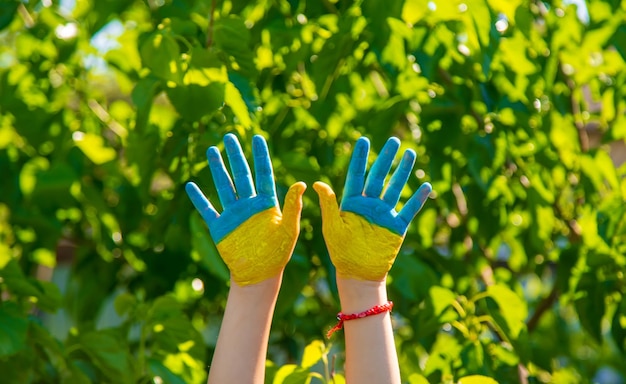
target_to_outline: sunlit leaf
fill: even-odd
[[[424,16],[428,10],[427,1],[425,0],[408,0],[404,2],[402,13],[402,19],[406,22],[411,24],[415,24],[421,20]]]
[[[428,380],[422,375],[421,374],[413,373],[408,378],[409,384],[429,384]]]
[[[192,233],[192,258],[205,268],[216,277],[225,282],[230,279],[230,274],[226,265],[219,255],[217,249],[210,239],[209,240],[208,232],[200,216],[194,212],[190,217],[190,226]]]
[[[325,346],[323,342],[319,340],[315,340],[310,343],[305,347],[302,359],[301,368],[309,368],[316,364],[322,357],[325,351]]]
[[[104,139],[102,136],[91,133],[87,133],[77,132],[74,139],[75,145],[82,150],[85,155],[95,164],[99,165],[113,160],[118,156],[115,150],[105,145]]]
[[[492,299],[496,302],[500,310],[499,313],[504,321],[508,331],[513,338],[516,338],[524,327],[528,312],[526,304],[518,295],[509,288],[500,284],[492,285],[487,288],[487,292]]]
[[[140,52],[142,63],[145,67],[149,68],[154,76],[165,81],[171,81],[177,84],[181,84],[183,77],[182,66],[180,60],[180,51],[178,45],[173,37],[163,33],[157,32],[148,37],[141,43]]]
[[[495,380],[491,378],[485,376],[477,375],[473,375],[471,376],[466,376],[462,378],[459,379],[458,384],[497,384],[499,383]]]
[[[251,123],[250,114],[240,92],[233,84],[229,82],[226,85],[225,89],[224,102],[231,108],[241,124],[245,127],[250,127]]]

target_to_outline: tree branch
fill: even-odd
[[[533,331],[537,326],[543,314],[552,307],[559,295],[559,293],[556,283],[552,288],[550,294],[541,301],[537,307],[535,311],[527,323],[527,328],[529,333]]]
[[[206,48],[210,48],[212,46],[213,42],[214,17],[215,10],[216,8],[216,4],[217,0],[212,0],[211,4],[211,8],[209,16],[209,24],[207,32]]]

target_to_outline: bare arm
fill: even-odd
[[[313,186],[319,196],[322,215],[322,230],[329,253],[336,270],[341,309],[344,314],[357,314],[387,303],[386,277],[400,249],[409,224],[424,204],[432,188],[429,183],[424,183],[404,205],[399,212],[395,210],[404,187],[411,174],[415,159],[415,151],[406,150],[385,189],[385,181],[400,145],[399,139],[390,138],[367,173],[367,162],[369,151],[369,141],[365,138],[360,138],[355,145],[348,170],[341,206],[337,204],[336,196],[331,187],[321,182],[316,182]],[[346,380],[351,383],[401,383],[397,354],[395,347],[389,311],[344,321],[346,348]]]
[[[254,161],[256,186],[252,179],[252,174],[237,138],[229,133],[223,138],[233,177],[227,171],[218,147],[210,147],[207,152],[207,159],[220,200],[224,209],[220,214],[195,183],[187,183],[186,190],[192,202],[207,224],[220,255],[229,268],[231,276],[231,285],[225,312],[209,374],[208,383],[263,383],[268,340],[274,309],[281,283],[282,273],[292,254],[300,229],[300,215],[302,208],[302,198],[306,185],[301,182],[293,184],[287,193],[282,213],[278,204],[272,166],[266,142],[261,136],[254,136],[252,150]]]
[[[253,285],[241,286],[232,281],[225,312],[210,370],[209,384],[232,384],[249,383],[260,384],[264,383],[265,364],[269,334],[273,313],[281,282],[282,276],[277,276]]]
[[[344,322],[344,327],[346,351],[346,382],[351,383],[400,383],[400,375],[397,354],[394,343],[390,312],[385,312],[381,314]],[[346,313],[357,313],[387,302],[386,282],[366,281],[337,277],[337,281],[342,311]]]

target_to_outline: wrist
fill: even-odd
[[[236,296],[244,298],[248,301],[261,303],[264,302],[276,300],[282,283],[282,273],[261,281],[257,283],[245,285],[240,285],[231,278],[229,296]]]
[[[341,307],[342,312],[347,313],[354,313],[363,311],[375,306],[383,304],[388,301],[387,295],[386,280],[378,281],[360,280],[348,278],[344,278],[337,276],[337,284]]]

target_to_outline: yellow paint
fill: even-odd
[[[292,255],[300,229],[299,223],[302,206],[302,195],[307,186],[300,182],[291,186],[285,198],[284,215],[278,207],[273,207],[252,216],[220,241],[217,245],[218,251],[230,270],[232,280],[242,286],[255,284],[280,274]]]
[[[324,218],[323,227],[324,237],[333,263],[340,277],[374,281],[382,281],[393,264],[403,241],[403,237],[396,234],[387,229],[371,223],[358,214],[343,211],[336,215]]]
[[[290,258],[294,244],[293,240],[280,225],[282,215],[278,208],[274,207],[254,215],[229,234],[217,244],[218,251],[230,270],[232,279],[240,285],[248,285],[257,283],[280,273]]]

